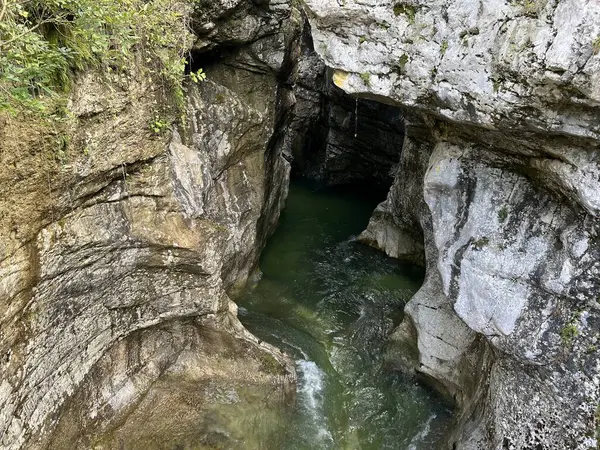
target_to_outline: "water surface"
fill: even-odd
[[[433,450],[441,444],[450,418],[450,411],[435,395],[404,375],[387,370],[384,358],[385,339],[402,318],[402,307],[421,285],[423,274],[420,268],[401,264],[368,247],[354,242],[353,238],[365,228],[378,199],[364,195],[360,190],[317,190],[305,184],[293,183],[280,225],[263,253],[260,280],[240,302],[240,319],[248,329],[260,338],[281,348],[295,358],[298,374],[297,405],[290,418],[285,418],[285,432],[272,437],[273,441],[262,443],[266,449],[312,450],[323,449],[388,449]]]

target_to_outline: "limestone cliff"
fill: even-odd
[[[173,101],[135,55],[128,73],[77,72],[69,99],[69,140],[49,122],[0,117],[0,446],[4,448],[132,448],[194,444],[225,447],[243,439],[258,448],[262,436],[252,436],[238,411],[281,425],[281,406],[291,399],[295,374],[289,358],[247,333],[236,318],[236,305],[231,300],[256,268],[259,253],[276,222],[287,193],[291,158],[300,172],[330,184],[365,181],[391,189],[360,239],[395,257],[427,264],[426,282],[406,307],[407,317],[390,339],[390,361],[417,372],[459,406],[449,449],[589,449],[599,446],[600,256],[600,5],[592,0],[471,1],[309,0],[221,0],[196,2],[187,19],[196,39],[187,58],[190,69],[205,68],[207,81],[186,86],[184,119],[167,129],[163,115],[173,113]],[[306,28],[299,6],[303,6],[311,28]]]
[[[600,67],[600,5],[586,0],[512,2],[504,1],[405,2],[378,0],[305,0],[316,50],[335,72],[334,81],[348,93],[399,106],[406,117],[406,136],[401,163],[387,201],[381,205],[363,237],[394,256],[414,258],[424,241],[427,264],[427,282],[406,307],[408,317],[392,338],[399,345],[416,338],[419,359],[412,365],[455,400],[459,407],[457,432],[447,446],[462,449],[588,449],[597,447],[600,362],[597,347],[600,336],[598,215],[599,211]],[[415,228],[423,232],[423,242],[399,244],[416,235]]]
[[[287,78],[293,76],[293,57],[301,20],[287,1],[261,5],[248,1],[225,1],[198,8],[190,18],[197,39],[193,51],[194,61],[206,70],[208,81],[187,86],[185,122],[168,130],[150,130],[170,100],[141,63],[135,60],[128,76],[82,73],[74,81],[68,109],[74,114],[70,141],[63,140],[59,154],[50,151],[61,137],[32,120],[6,119],[1,127],[0,226],[0,444],[1,448],[85,448],[95,444],[116,448],[139,448],[154,439],[165,439],[164,421],[179,415],[177,440],[163,445],[185,444],[187,437],[216,446],[240,438],[242,431],[226,421],[231,412],[213,410],[224,394],[230,403],[265,408],[278,416],[277,405],[293,397],[294,368],[289,358],[250,335],[237,320],[235,304],[229,298],[256,268],[259,253],[278,217],[287,193],[289,165],[283,157],[287,117],[292,103]],[[224,45],[228,51],[223,60],[205,54]],[[205,387],[192,395],[186,387],[191,381]]]

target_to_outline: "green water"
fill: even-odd
[[[270,240],[261,260],[262,277],[240,302],[240,318],[246,327],[260,338],[281,348],[295,358],[298,372],[298,384],[296,408],[285,425],[285,434],[278,433],[276,442],[264,443],[267,449],[378,449],[435,449],[441,444],[451,413],[437,397],[408,377],[387,370],[383,356],[386,337],[401,320],[403,305],[421,285],[423,274],[419,268],[401,264],[363,245],[353,242],[353,237],[365,228],[377,201],[354,192],[313,189],[306,185],[296,183],[291,186],[289,198],[278,229]]]

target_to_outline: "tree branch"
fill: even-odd
[[[43,21],[28,29],[22,33],[6,41],[2,42],[0,42],[0,48],[13,42],[19,39],[24,36],[40,27],[42,24],[50,22],[51,21]]]
[[[0,22],[1,22],[5,14],[7,8],[8,2],[8,0],[0,0],[0,1],[2,5],[0,12]]]

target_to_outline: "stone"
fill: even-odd
[[[206,66],[208,81],[186,86],[186,125],[155,134],[150,126],[167,108],[164,88],[136,66],[128,77],[101,78],[95,73],[81,73],[74,82],[69,108],[75,114],[72,135],[60,163],[45,153],[45,131],[36,124],[9,120],[2,128],[0,187],[7,195],[0,200],[0,250],[0,446],[5,449],[86,447],[97,442],[112,448],[125,438],[128,447],[138,448],[173,423],[169,414],[182,415],[180,431],[196,429],[207,443],[239,438],[239,423],[213,421],[218,403],[229,402],[228,417],[268,405],[274,416],[294,399],[295,370],[291,358],[249,334],[237,319],[237,308],[231,299],[258,265],[258,256],[276,222],[286,198],[290,168],[282,153],[290,140],[285,138],[287,122],[281,120],[293,106],[285,80],[293,74],[292,60],[301,23],[288,2],[254,5],[247,2],[220,2],[199,18],[198,36],[217,30],[210,50],[235,42],[238,47],[225,61]],[[272,14],[262,15],[258,25],[237,30],[235,11],[242,7],[274,9]],[[165,416],[151,414],[146,408],[164,408]],[[131,433],[136,424],[151,435]],[[197,402],[192,415],[184,399]],[[262,71],[252,72],[248,60]],[[153,424],[150,431],[139,423]],[[223,436],[215,431],[230,428]]]
[[[305,0],[315,48],[334,73],[333,81],[350,95],[373,99],[402,108],[406,122],[406,139],[402,159],[409,158],[422,170],[402,170],[401,164],[386,202],[379,207],[361,238],[392,255],[414,261],[420,247],[418,237],[421,232],[427,268],[426,284],[406,306],[407,317],[391,341],[405,344],[412,339],[418,351],[418,361],[406,364],[424,375],[442,391],[455,398],[458,407],[456,427],[447,448],[588,449],[597,446],[600,365],[594,343],[599,329],[597,215],[599,129],[598,124],[600,82],[595,69],[600,62],[595,42],[600,34],[600,6],[592,1],[542,2],[421,2]]]

